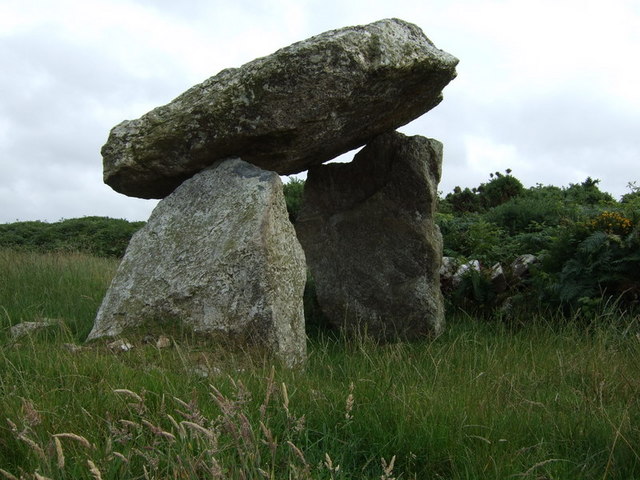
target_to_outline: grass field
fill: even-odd
[[[174,332],[173,347],[162,349],[134,340],[133,350],[117,353],[100,344],[76,351],[68,345],[81,345],[118,262],[80,255],[45,255],[1,251],[0,262],[0,478],[103,479],[143,478],[166,479],[394,479],[640,479],[640,341],[637,318],[604,312],[599,323],[587,329],[577,323],[556,318],[526,318],[516,327],[477,321],[461,314],[451,315],[445,335],[430,341],[379,346],[367,339],[346,339],[336,335],[315,335],[309,341],[309,358],[304,368],[290,371],[244,352],[226,353],[181,331]],[[63,319],[64,325],[14,341],[7,334],[10,325],[40,317]]]

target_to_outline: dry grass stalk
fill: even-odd
[[[271,453],[272,457],[274,457],[277,449],[277,444],[270,429],[261,421],[259,423],[262,432],[265,438],[261,441],[268,446]]]
[[[34,441],[27,437],[22,433],[21,433],[16,437],[20,440],[24,442],[28,445],[35,451],[37,455],[41,460],[46,461],[47,459],[46,455],[43,449]]]
[[[35,480],[53,480],[48,477],[43,476],[35,472],[34,475]]]
[[[184,408],[185,411],[176,409],[177,414],[178,413],[186,419],[195,423],[202,424],[207,420],[204,415],[201,414],[194,402],[189,403],[189,404],[181,400],[176,397],[172,397]]]
[[[38,425],[42,422],[42,418],[40,414],[36,409],[32,401],[28,399],[22,398],[22,405],[23,419],[25,423],[31,427]]]
[[[514,476],[518,476],[525,477],[530,476],[534,471],[535,470],[546,465],[550,463],[557,462],[566,462],[569,460],[563,459],[557,459],[551,458],[553,459],[549,459],[536,463],[525,472],[521,474],[514,475]]]
[[[287,444],[302,463],[305,467],[308,467],[308,464],[304,455],[302,451],[294,444],[290,441],[287,441]]]
[[[176,437],[172,433],[165,431],[161,428],[144,419],[143,418],[142,423],[151,430],[153,434],[167,439],[171,441],[176,441]]]
[[[136,422],[124,419],[121,419],[119,422],[128,427],[136,428],[140,428],[142,426]]]
[[[118,394],[122,394],[123,395],[128,396],[133,399],[140,403],[143,403],[143,400],[141,396],[130,390],[126,389],[114,389],[113,392]]]
[[[213,479],[224,479],[224,473],[222,468],[218,461],[213,457],[211,459],[211,463],[210,472],[212,476]]]
[[[86,460],[89,467],[91,475],[92,475],[95,480],[102,480],[102,476],[101,473],[94,463],[90,460]]]
[[[6,479],[11,480],[19,480],[19,479],[7,471],[1,468],[0,469],[0,474],[2,474]]]
[[[181,438],[187,437],[186,436],[186,431],[183,425],[178,423],[172,415],[168,414],[167,415],[167,416],[175,430],[177,431],[180,437]]]
[[[283,407],[288,418],[290,417],[289,406],[289,401],[287,389],[286,385],[283,381],[282,385],[283,405]]]
[[[305,430],[306,422],[306,417],[307,416],[303,415],[297,419],[293,428],[293,429],[296,433],[300,433],[304,431]]]
[[[118,452],[115,451],[111,454],[116,457],[123,461],[125,463],[129,463],[129,460],[122,454]]]
[[[338,465],[334,466],[331,458],[328,453],[325,453],[325,459],[323,463],[325,467],[331,474],[332,479],[333,475],[338,473],[340,469],[340,465]]]
[[[192,409],[191,408],[191,405],[190,405],[181,399],[179,398],[174,396],[173,398],[174,400],[175,401],[184,408],[188,410]]]
[[[214,386],[209,385],[213,392],[211,395],[225,417],[232,417],[234,414],[236,409],[232,402],[228,399]]]
[[[211,430],[204,427],[194,422],[186,421],[181,421],[180,425],[184,430],[184,427],[188,427],[193,430],[201,433],[209,439],[215,439],[215,434]]]
[[[62,447],[62,445],[59,438],[55,436],[53,438],[57,456],[57,465],[59,469],[63,469],[65,465],[65,459]]]
[[[383,457],[381,460],[381,464],[383,471],[383,473],[381,477],[381,480],[395,480],[395,477],[391,476],[393,475],[394,463],[395,465],[396,456],[394,455],[388,465]]]
[[[55,439],[62,438],[72,439],[72,440],[76,441],[88,449],[95,449],[95,447],[83,436],[72,433],[60,433],[52,435]]]
[[[346,400],[345,409],[345,419],[349,421],[353,419],[352,411],[354,406],[354,397],[353,393],[354,389],[354,383],[350,381],[349,392],[349,393]]]
[[[271,369],[270,375],[267,380],[267,386],[264,400],[260,407],[260,421],[263,421],[266,415],[266,412],[270,402],[271,397],[273,393],[275,385],[274,378],[275,380],[275,368],[273,365]]]
[[[6,421],[10,428],[12,432],[16,433],[18,429],[17,430],[17,425],[8,418],[6,418]]]
[[[254,433],[248,418],[243,412],[240,412],[237,417],[240,421],[240,434],[246,445],[251,445],[255,444],[255,438]]]

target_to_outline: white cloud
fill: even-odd
[[[96,214],[144,220],[155,203],[118,195],[102,184],[100,149],[111,127],[127,118],[136,118],[154,107],[166,103],[196,83],[228,67],[234,67],[325,30],[396,16],[418,24],[438,46],[459,57],[458,77],[445,89],[443,103],[421,118],[402,128],[403,133],[428,135],[445,142],[445,162],[441,189],[446,192],[456,186],[476,186],[487,179],[489,172],[509,168],[529,186],[539,182],[560,185],[582,181],[588,175],[602,180],[601,186],[619,196],[629,181],[638,180],[640,88],[640,64],[635,59],[640,48],[640,6],[636,0],[535,0],[447,0],[390,2],[386,0],[235,0],[193,0],[189,2],[166,0],[3,0],[0,4],[0,143],[0,221],[65,218]]]

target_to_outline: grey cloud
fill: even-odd
[[[402,129],[407,133],[427,135],[441,140],[445,144],[442,189],[446,194],[456,185],[472,187],[488,179],[488,174],[498,168],[489,162],[483,172],[478,172],[478,166],[469,164],[468,153],[465,149],[465,137],[471,136],[484,139],[494,145],[512,147],[515,152],[515,165],[500,166],[514,169],[514,175],[528,185],[540,183],[564,186],[582,181],[588,176],[601,179],[601,188],[617,196],[625,194],[628,181],[638,180],[638,170],[630,170],[629,165],[637,164],[640,154],[640,143],[637,132],[640,132],[640,118],[632,108],[622,106],[596,87],[562,86],[551,92],[529,91],[524,88],[516,94],[489,102],[470,89],[472,82],[454,82],[444,92],[445,100],[435,109]]]
[[[123,120],[120,115],[133,105],[142,105],[144,109],[170,100],[167,92],[178,88],[174,77],[140,78],[128,72],[118,60],[106,52],[70,42],[50,32],[30,32],[3,39],[0,45],[0,63],[10,66],[0,76],[0,124],[2,128],[0,139],[0,163],[2,171],[0,178],[0,221],[12,221],[16,219],[58,219],[57,211],[69,216],[69,211],[90,215],[106,202],[117,203],[106,199],[107,189],[98,196],[96,186],[101,187],[101,159],[99,151],[113,125]]]

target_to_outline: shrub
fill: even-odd
[[[126,220],[93,216],[74,219],[63,220],[53,223],[37,222],[22,222],[0,225],[0,247],[5,247],[44,252],[67,251],[89,253],[100,256],[115,257],[123,256],[132,235],[143,226],[145,222],[130,222]]]
[[[288,182],[283,186],[284,190],[285,199],[290,221],[295,223],[302,204],[305,181],[297,178],[290,178]]]
[[[457,213],[479,212],[481,209],[481,203],[479,198],[475,189],[473,191],[468,188],[462,189],[456,186],[453,193],[447,195],[443,203],[450,207],[450,211]]]
[[[510,170],[507,170],[507,174],[503,175],[497,171],[489,182],[481,184],[478,188],[481,203],[486,210],[502,204],[520,195],[524,190],[522,183],[516,178],[510,175]]]
[[[534,191],[512,199],[490,210],[486,216],[488,220],[503,228],[511,235],[524,232],[540,231],[549,226],[558,225],[565,216],[573,216],[571,211],[561,199],[541,192]]]
[[[437,221],[443,236],[444,256],[472,258],[483,261],[500,261],[500,249],[505,237],[505,232],[495,224],[487,221],[480,214],[469,214],[457,217],[450,214],[438,214]]]
[[[623,306],[637,305],[640,298],[640,279],[637,272],[640,271],[640,233],[638,225],[618,212],[607,211],[596,215],[584,222],[578,222],[566,228],[551,248],[544,264],[544,269],[549,275],[549,292],[554,300],[571,307],[578,307],[588,299],[599,298],[618,298]]]
[[[571,184],[565,191],[565,195],[567,200],[576,204],[592,206],[603,205],[610,205],[615,204],[615,201],[609,193],[603,192],[597,186],[600,180],[588,177],[585,181],[579,184]]]

